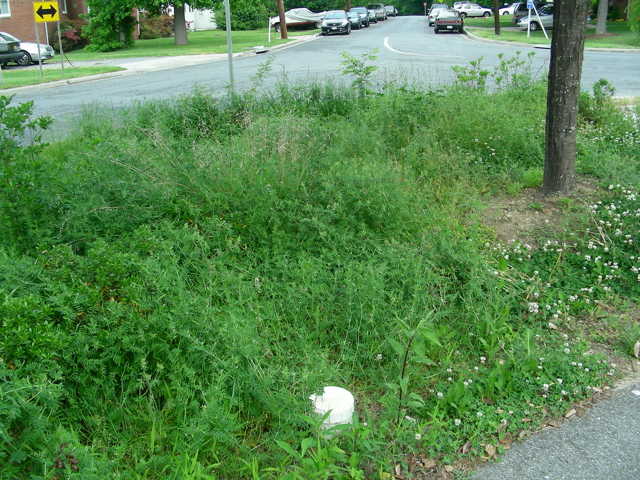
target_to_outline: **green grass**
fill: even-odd
[[[48,68],[43,70],[43,76],[40,75],[39,69],[19,69],[3,70],[2,75],[2,81],[0,84],[0,89],[5,89],[38,84],[81,77],[124,70],[124,68],[107,66],[98,66],[94,67],[79,67],[65,68],[64,73],[61,70]]]
[[[466,18],[463,23],[467,26],[473,26],[489,28],[494,28],[494,17],[481,17],[479,18]],[[513,27],[514,25],[512,16],[500,16],[500,23],[502,27]]]
[[[601,38],[592,38],[594,31],[589,29],[586,36],[585,47],[598,48],[640,48],[640,35],[630,31],[624,22],[610,22],[608,25],[608,32],[614,35]],[[531,32],[531,36],[528,39],[526,31],[502,31],[500,36],[496,36],[492,30],[477,29],[471,29],[471,33],[482,38],[512,42],[519,42],[533,44],[541,44],[550,45],[550,40],[546,39],[541,31]],[[552,34],[552,29],[547,33]]]
[[[161,38],[145,40],[137,40],[133,47],[111,52],[92,52],[85,49],[69,52],[68,56],[71,61],[80,61],[119,58],[169,56],[226,53],[226,33],[222,30],[212,30],[208,31],[189,32],[189,45],[179,46],[175,45],[173,38]],[[268,34],[266,29],[251,31],[241,31],[233,32],[233,46],[234,52],[241,52],[258,45],[268,46]],[[288,32],[290,37],[315,34],[318,30],[300,30]],[[279,45],[291,40],[281,40],[276,32],[272,32],[272,39],[271,46]]]
[[[0,108],[3,185],[0,201],[0,478],[137,479],[388,479],[416,455],[434,459],[440,467],[486,454],[486,445],[506,445],[522,431],[540,428],[545,414],[559,415],[609,380],[610,367],[601,356],[585,353],[601,312],[640,296],[634,265],[638,247],[624,235],[638,233],[634,216],[611,217],[612,212],[637,211],[640,198],[618,186],[597,192],[603,203],[589,209],[576,201],[571,230],[546,229],[533,240],[540,248],[500,243],[483,220],[483,206],[506,192],[539,184],[543,158],[545,86],[526,77],[526,64],[506,60],[492,75],[501,77],[501,88],[491,93],[479,88],[474,67],[457,73],[459,81],[447,90],[427,91],[389,86],[379,95],[357,95],[354,89],[331,85],[280,85],[270,95],[217,100],[199,92],[172,101],[143,103],[120,111],[107,110],[84,114],[71,138],[42,148],[19,138],[19,118],[28,116],[29,106]],[[578,170],[596,183],[624,183],[634,192],[640,183],[638,126],[615,109],[601,84],[598,95],[581,97]],[[332,439],[321,434],[307,398],[325,385],[343,385],[357,396],[357,424]],[[614,340],[627,350],[636,330],[621,323],[624,338]],[[576,319],[593,322],[584,335],[576,326]]]

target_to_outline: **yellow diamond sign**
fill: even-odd
[[[59,6],[57,1],[46,1],[42,2],[33,2],[33,8],[34,18],[37,23],[55,22],[60,20],[59,10]]]

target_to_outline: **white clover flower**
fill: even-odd
[[[479,411],[477,413],[477,417],[479,418],[483,416],[484,415],[483,412]]]
[[[454,425],[456,426],[460,426],[462,422],[461,420],[456,418],[455,420],[454,418]]]
[[[422,437],[420,433],[416,433],[415,436],[415,440],[419,441],[419,439],[420,441]]]
[[[445,395],[441,392],[437,392],[437,397],[439,398],[443,398],[444,396]]]
[[[556,378],[556,382],[560,385],[563,383],[563,379],[561,378]]]
[[[377,361],[381,361],[383,359],[383,355],[380,353],[378,353],[375,358]]]

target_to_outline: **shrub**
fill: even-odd
[[[88,39],[83,34],[83,29],[86,25],[86,21],[79,19],[71,19],[60,22],[60,26],[63,51],[66,52],[82,48],[87,45]],[[59,40],[58,39],[57,30],[50,38],[52,47],[58,52],[60,52]]]
[[[164,38],[173,36],[174,30],[174,22],[173,17],[168,15],[149,16],[145,16],[140,23],[140,39],[145,39]]]

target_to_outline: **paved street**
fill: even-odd
[[[548,63],[549,50],[545,49],[485,43],[469,39],[465,35],[449,34],[434,35],[432,28],[427,28],[423,16],[393,18],[348,36],[324,37],[289,48],[273,52],[274,62],[266,86],[285,76],[292,82],[341,77],[341,52],[347,51],[355,55],[376,49],[378,53],[379,76],[381,80],[400,79],[429,84],[448,83],[452,77],[451,66],[464,64],[483,56],[485,65],[496,65],[500,53],[511,56],[518,52],[535,52],[535,70],[543,73]],[[37,113],[50,115],[60,118],[76,113],[85,105],[95,102],[104,105],[119,107],[138,100],[167,98],[192,91],[194,87],[201,86],[216,94],[222,94],[228,81],[227,62],[213,60],[209,63],[182,67],[169,70],[136,73],[123,76],[54,87],[43,86],[21,91],[15,95],[17,101],[35,100]],[[640,53],[585,52],[583,87],[588,88],[600,78],[606,78],[614,84],[619,96],[640,96]],[[235,73],[240,88],[248,88],[258,66],[266,60],[265,54],[235,59]]]

